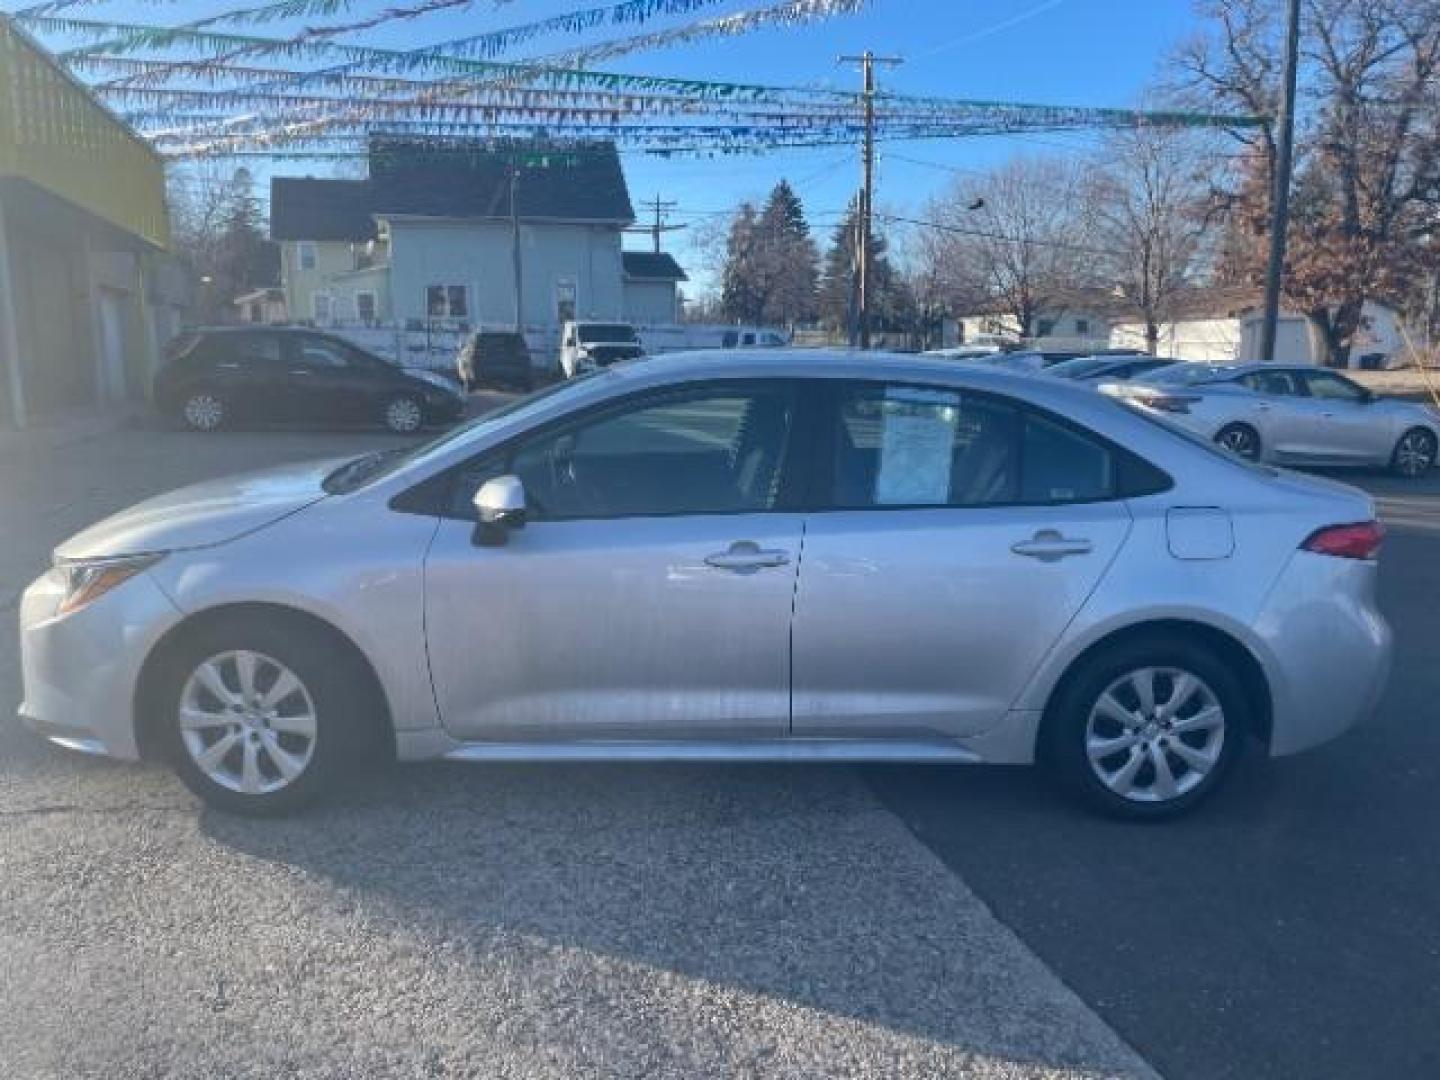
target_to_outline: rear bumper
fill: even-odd
[[[1375,605],[1377,568],[1374,563],[1328,557],[1303,551],[1297,552],[1270,595],[1254,627],[1271,654],[1267,665],[1273,708],[1270,750],[1275,757],[1296,753],[1332,740],[1371,714],[1384,691],[1391,665],[1392,632]]]

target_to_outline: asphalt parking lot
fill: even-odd
[[[259,824],[205,812],[162,770],[72,757],[0,721],[0,1074],[7,1077],[696,1076],[1141,1076],[1200,1077],[1425,1076],[1440,1072],[1432,1014],[1440,972],[1437,734],[1433,704],[1440,689],[1440,477],[1414,485],[1365,476],[1392,531],[1382,573],[1383,604],[1398,633],[1397,669],[1379,716],[1332,747],[1287,762],[1250,761],[1234,788],[1197,818],[1165,827],[1129,827],[1081,816],[1023,770],[910,768],[410,767],[370,781],[321,813]],[[8,716],[20,698],[13,618],[17,592],[44,567],[52,544],[113,509],[190,480],[301,458],[355,453],[395,441],[370,433],[188,433],[130,428],[59,443],[12,441],[0,448],[0,705]]]

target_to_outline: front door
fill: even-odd
[[[291,334],[284,337],[289,349],[285,391],[291,403],[293,417],[312,421],[350,423],[378,417],[380,406],[374,399],[375,390],[367,374],[352,362],[352,350],[342,342],[321,335]]]
[[[790,499],[786,463],[796,399],[789,383],[767,379],[656,393],[601,408],[483,456],[459,472],[451,496],[452,516],[442,520],[425,565],[427,635],[432,677],[444,724],[451,734],[467,740],[684,739],[783,738],[789,726],[791,612],[804,518],[786,509]],[[475,546],[468,502],[485,478],[516,475],[525,486],[530,521],[499,547]]]
[[[1369,396],[1359,386],[1332,372],[1316,370],[1302,373],[1309,396],[1304,404],[1313,428],[1310,450],[1314,457],[1327,460],[1362,461],[1387,460],[1391,448],[1389,426],[1369,405]]]
[[[856,383],[847,385],[831,409],[827,510],[809,519],[795,609],[793,731],[798,737],[939,738],[973,735],[1000,722],[1042,660],[1111,565],[1132,524],[1117,487],[1118,453],[1091,436],[1014,401],[965,391]]]

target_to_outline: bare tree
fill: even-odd
[[[1038,315],[1064,302],[1065,295],[1090,279],[1083,252],[1089,232],[1080,170],[1067,162],[1040,158],[1017,158],[979,179],[962,178],[929,206],[927,217],[937,227],[920,252],[928,264],[923,272],[957,303],[980,301],[1010,316],[1020,336],[1032,336]]]
[[[1143,126],[1110,137],[1090,181],[1089,202],[1098,267],[1117,297],[1144,322],[1147,352],[1156,354],[1161,324],[1173,318],[1175,301],[1193,284],[1201,265],[1202,245],[1209,220],[1209,187],[1207,177],[1214,162],[1196,136]]]
[[[1368,298],[1402,302],[1423,286],[1434,253],[1421,242],[1440,204],[1440,0],[1306,0],[1302,25],[1301,125],[1295,203],[1284,287],[1288,299],[1304,313],[1325,342],[1329,363],[1345,366]],[[1209,31],[1182,49],[1178,58],[1191,91],[1210,104],[1273,117],[1279,79],[1280,31],[1275,6],[1262,0],[1206,0],[1201,9],[1210,23]],[[1254,131],[1234,133],[1250,149],[1230,178],[1228,191],[1235,213],[1234,276],[1257,281],[1268,241],[1268,218],[1273,188],[1273,133],[1268,122]]]

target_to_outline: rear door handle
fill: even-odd
[[[1056,530],[1040,530],[1029,540],[1016,543],[1010,548],[1015,554],[1038,559],[1045,562],[1051,562],[1071,556],[1089,554],[1093,549],[1093,545],[1088,539],[1078,538],[1066,538]]]
[[[705,563],[713,568],[741,572],[786,565],[789,561],[789,555],[786,551],[760,548],[758,544],[750,541],[739,541],[731,544],[727,551],[710,555],[705,558]]]

